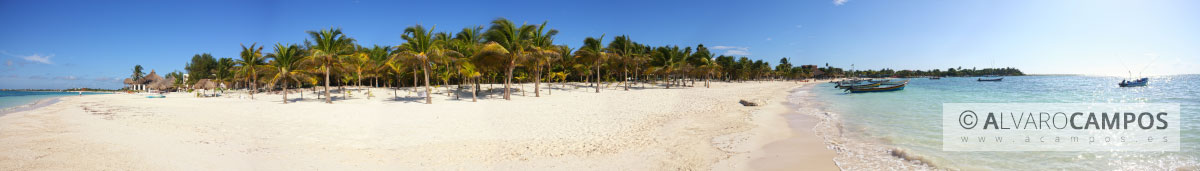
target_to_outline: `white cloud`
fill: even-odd
[[[74,76],[58,76],[60,77],[55,77],[55,79],[64,80],[77,80],[78,78]]]
[[[53,54],[47,56],[44,56],[39,54],[27,55],[19,55],[10,53],[6,51],[0,50],[0,54],[16,57],[30,62],[46,64],[53,64],[52,60],[50,59],[56,55]],[[5,65],[10,66],[14,65],[13,64],[12,60],[7,60],[9,61],[6,61]]]
[[[850,0],[833,0],[833,3],[838,6],[842,5]]]
[[[723,55],[732,56],[747,56],[752,54],[749,52],[748,47],[725,46],[713,46],[712,49],[720,50],[724,50],[724,51]]]
[[[768,37],[764,40],[769,41],[773,40],[772,39],[771,37]]]
[[[800,29],[804,28],[803,27],[803,25],[795,25],[795,28]]]
[[[31,55],[22,57],[21,58],[31,62],[34,62],[46,64],[53,64],[52,60],[51,62],[50,59],[51,57],[55,57],[54,56],[53,54],[47,56],[43,56],[38,54],[33,54],[35,55]]]

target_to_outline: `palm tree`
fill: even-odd
[[[558,51],[560,48],[553,44],[553,36],[558,35],[558,30],[555,29],[545,30],[548,20],[537,27],[537,29],[531,36],[532,42],[532,48],[531,61],[533,65],[535,88],[535,97],[540,97],[540,82],[542,74],[542,66],[546,66],[560,54]]]
[[[404,71],[408,70],[408,65],[405,60],[393,54],[396,53],[389,53],[389,57],[385,65],[388,70],[395,73],[397,86],[394,90],[394,98],[398,98],[398,90],[402,87],[401,82]]]
[[[350,55],[343,56],[341,60],[348,71],[355,73],[353,77],[356,84],[361,89],[362,80],[364,71],[369,72],[373,66],[371,57],[369,53],[369,49],[361,47],[356,47],[354,52]]]
[[[531,44],[530,40],[534,31],[535,27],[530,25],[523,24],[519,26],[504,18],[499,18],[492,21],[492,25],[485,34],[487,39],[499,48],[493,47],[489,48],[485,47],[487,53],[497,55],[485,55],[488,57],[498,57],[499,61],[503,61],[506,72],[505,77],[504,98],[511,101],[510,94],[511,81],[513,77],[513,71],[518,64],[518,61],[523,59],[527,54],[525,53]]]
[[[282,82],[283,96],[283,102],[285,105],[288,101],[287,97],[288,91],[288,81],[300,81],[297,77],[302,76],[305,72],[299,69],[303,63],[307,60],[308,56],[305,56],[301,50],[297,45],[291,45],[275,44],[275,53],[267,55],[274,60],[268,68],[277,71],[271,81],[273,85],[276,82]]]
[[[681,49],[677,46],[664,46],[657,49],[660,61],[661,65],[659,70],[666,76],[668,82],[666,88],[670,88],[670,86],[676,84],[678,80],[677,79],[676,73],[687,69],[687,58],[691,53],[691,48],[689,47]]]
[[[316,41],[316,45],[311,47],[311,51],[312,57],[310,59],[313,63],[317,63],[316,67],[323,72],[325,77],[324,94],[326,99],[326,103],[332,103],[332,99],[329,92],[330,80],[330,69],[339,63],[338,59],[340,56],[348,54],[347,48],[352,45],[354,40],[345,36],[340,29],[335,29],[331,28],[327,30],[313,31],[306,32]]]
[[[434,27],[427,31],[420,24],[406,28],[401,38],[407,41],[400,46],[401,52],[397,54],[413,61],[418,61],[418,65],[420,65],[424,74],[426,94],[426,104],[432,104],[432,98],[431,89],[429,83],[429,74],[433,58],[439,58],[447,56],[462,56],[456,52],[446,49],[444,49],[439,45],[443,42],[434,41],[433,37],[433,31],[431,31],[437,27]]]
[[[239,55],[242,57],[235,62],[240,65],[239,73],[245,76],[244,78],[248,81],[251,88],[248,92],[251,98],[254,99],[254,94],[257,90],[257,80],[258,76],[257,69],[263,67],[267,63],[263,57],[262,51],[263,47],[258,45],[256,49],[256,43],[248,47],[242,45],[242,51]]]
[[[371,48],[367,49],[366,52],[368,56],[370,61],[368,65],[366,70],[370,73],[371,77],[375,78],[375,86],[378,86],[378,79],[383,76],[385,71],[388,67],[387,64],[389,59],[392,52],[391,47],[387,46],[380,46],[376,45]],[[372,94],[371,93],[370,89],[367,90],[368,94]]]
[[[135,65],[135,66],[133,69],[132,74],[131,76],[132,80],[138,80],[142,78],[145,74],[143,71],[145,69],[140,65]]]
[[[473,26],[464,28],[458,33],[457,33],[452,41],[448,44],[451,49],[462,54],[464,58],[455,60],[458,61],[459,72],[465,80],[471,82],[473,95],[473,97],[479,88],[479,82],[474,80],[479,76],[471,76],[473,73],[481,75],[482,70],[474,65],[476,57],[476,52],[479,50],[484,39],[482,32],[483,26]],[[468,67],[463,65],[471,65],[470,68],[473,71],[462,71]]]
[[[547,73],[556,73],[552,76],[559,76],[560,81],[560,85],[563,85],[565,89],[565,81],[568,74],[569,69],[567,67],[570,62],[574,60],[572,55],[573,49],[566,45],[559,45],[557,51],[559,54],[551,58],[547,67]],[[558,63],[559,66],[563,71],[557,73],[553,72],[554,66],[554,62],[561,61],[561,63]],[[548,91],[547,92],[552,94],[552,91]],[[547,90],[553,90],[552,89]]]
[[[604,61],[606,61],[609,55],[601,45],[604,37],[603,33],[598,39],[591,37],[587,37],[584,41],[584,45],[576,52],[576,56],[585,63],[590,63],[595,70],[596,77],[595,84],[595,92],[599,94],[600,86],[600,68]]]
[[[701,67],[700,65],[701,70],[705,77],[704,84],[705,84],[705,88],[710,88],[710,85],[709,80],[712,79],[713,75],[717,73],[721,70],[721,66],[716,62],[715,58],[712,58],[713,54],[709,54],[708,57],[704,58],[701,59]]]
[[[214,72],[216,76],[215,79],[219,84],[224,84],[228,85],[235,81],[235,75],[234,71],[236,63],[234,59],[230,58],[219,58],[217,64],[216,71]],[[224,89],[221,89],[223,94]]]
[[[478,88],[476,83],[478,78],[482,75],[472,63],[468,61],[461,61],[459,64],[460,69],[458,71],[471,83],[467,83],[469,84],[476,85],[472,87],[472,102],[477,102],[477,94]]]
[[[613,60],[614,63],[620,65],[622,69],[622,72],[624,75],[621,81],[624,85],[624,90],[627,91],[629,90],[628,82],[625,81],[628,76],[628,65],[634,63],[635,55],[633,54],[636,49],[635,44],[625,35],[620,36],[616,36],[612,42],[607,47],[616,53],[612,56],[616,58],[616,60]]]

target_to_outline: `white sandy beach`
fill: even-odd
[[[542,92],[542,97],[515,92],[511,101],[502,100],[495,92],[475,103],[468,95],[459,100],[436,93],[432,105],[425,104],[411,92],[399,91],[400,100],[392,99],[392,90],[377,88],[372,92],[380,97],[368,99],[360,92],[349,99],[327,104],[315,99],[311,91],[305,91],[304,100],[282,105],[279,95],[258,94],[254,100],[238,97],[246,95],[227,91],[223,97],[197,98],[188,93],[171,93],[164,99],[149,99],[139,95],[119,94],[62,97],[58,103],[33,110],[11,113],[0,118],[0,170],[529,170],[751,170],[802,169],[833,170],[833,155],[814,133],[793,132],[783,114],[790,110],[786,104],[788,91],[809,83],[779,82],[715,83],[712,88],[705,88],[697,81],[697,87],[663,89],[659,87],[626,91],[610,86],[595,94],[593,88],[556,85],[552,93]],[[763,146],[789,138],[812,139],[788,150],[811,154],[797,160],[771,161]],[[745,107],[737,103],[741,99],[760,102],[763,106]],[[771,167],[780,162],[805,168]],[[299,93],[292,93],[289,98],[299,98]]]

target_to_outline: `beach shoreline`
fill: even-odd
[[[799,167],[808,170],[842,170],[834,159],[838,155],[828,146],[826,137],[818,135],[815,129],[818,125],[830,124],[828,120],[800,112],[804,109],[809,108],[819,102],[814,99],[799,98],[795,96],[807,95],[818,83],[811,83],[789,91],[783,104],[785,108],[777,115],[785,122],[783,127],[778,127],[773,129],[786,130],[786,134],[780,135],[778,139],[763,145],[760,150],[764,152],[756,156],[751,162],[753,170],[794,170]]]
[[[39,99],[32,102],[16,106],[0,109],[0,118],[7,114],[25,111],[35,110],[39,108],[45,107],[59,102],[61,98],[65,97],[47,97],[49,98]]]
[[[255,94],[256,101],[231,93],[219,98],[196,98],[190,93],[170,93],[166,99],[148,99],[137,95],[111,94],[64,99],[58,103],[34,110],[18,112],[0,119],[0,169],[33,170],[58,169],[176,170],[180,169],[227,170],[366,169],[492,169],[651,170],[674,169],[755,170],[749,164],[763,145],[782,138],[789,130],[781,112],[787,112],[787,92],[808,84],[778,81],[739,83],[714,82],[712,88],[694,87],[664,89],[652,88],[623,91],[616,86],[604,87],[602,93],[592,93],[593,89],[575,84],[546,86],[541,97],[517,96],[511,101],[498,100],[495,93],[486,93],[477,104],[442,94],[434,94],[435,103],[431,105],[409,102],[411,92],[374,90],[378,97],[367,100],[365,92],[325,105],[308,94],[294,103],[280,104],[281,96],[267,93]],[[762,106],[748,107],[737,104],[739,100],[762,102]]]

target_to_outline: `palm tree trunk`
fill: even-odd
[[[401,80],[402,74],[397,74],[397,81],[396,79],[397,86],[394,90],[394,99],[398,99],[398,88],[399,90],[401,86],[402,88],[402,82]]]
[[[462,85],[464,84],[468,84],[466,83],[467,81],[465,80],[461,80],[459,84],[456,85],[456,88],[453,94],[454,94],[454,98],[457,100],[461,99],[459,94],[462,92]]]
[[[418,87],[419,86],[418,81],[419,79],[415,68],[414,67],[413,76],[414,80],[413,78],[414,85],[412,89],[414,91],[410,91],[410,95],[412,92],[416,92],[416,87]]]
[[[598,64],[597,64],[595,68],[596,68],[596,76],[597,80],[595,80],[595,93],[599,93],[600,89],[600,68]]]
[[[329,90],[330,85],[329,66],[326,66],[324,69],[325,81],[324,79],[325,84],[324,89],[324,95],[326,99],[326,103],[331,104],[332,104],[332,99]]]
[[[534,67],[538,69],[535,70],[535,97],[540,97],[540,86],[541,74],[540,67]]]
[[[425,77],[424,76],[425,82],[426,96],[427,104],[432,104],[432,97],[430,85],[428,69],[429,65],[428,63],[423,62],[422,67],[423,72]]]
[[[627,67],[623,67],[623,77],[621,78],[622,82],[624,85],[624,90],[627,91],[629,90],[629,83],[627,79],[628,77],[628,69]]]
[[[287,104],[288,99],[287,98],[287,81],[283,81],[283,86],[282,91],[283,89],[283,96],[282,94],[283,99],[283,103],[286,104]]]
[[[675,83],[674,82],[671,76],[673,75],[669,73],[668,73],[664,75],[666,84],[666,89],[670,89],[671,85]]]
[[[477,78],[470,78],[469,80],[476,85],[472,87],[472,102],[477,102],[477,98],[478,84]]]
[[[515,59],[511,60],[510,61],[508,69],[507,67],[506,76],[504,90],[504,99],[507,100],[511,100],[510,96],[510,92],[511,80],[513,76],[513,71],[515,68]]]
[[[356,80],[357,88],[362,88],[361,71],[357,71],[356,74]],[[370,99],[370,96],[367,96],[367,99]],[[369,88],[368,90],[367,89],[369,95]]]
[[[256,86],[256,75],[252,69],[250,73],[251,75],[251,90],[249,91],[248,92],[252,100],[254,99],[254,94],[257,87]]]

